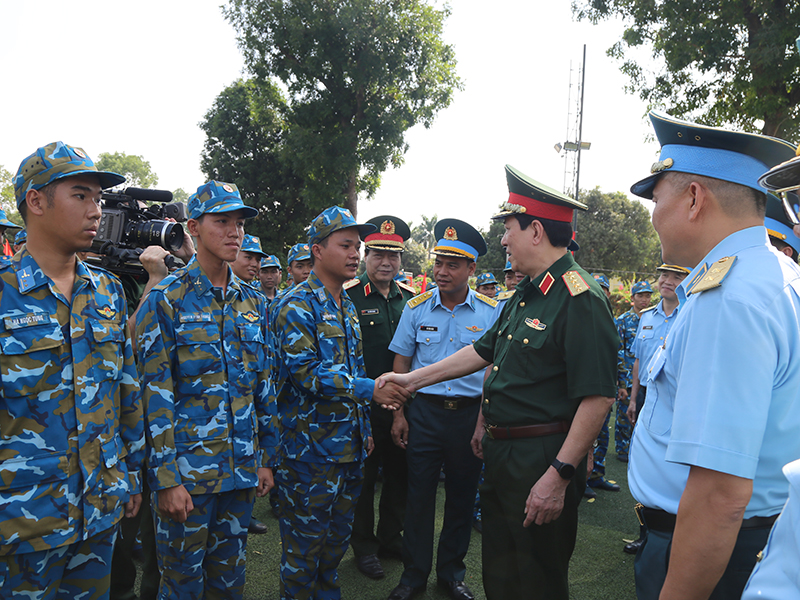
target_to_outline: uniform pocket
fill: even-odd
[[[242,363],[245,370],[252,371],[261,371],[267,368],[266,362],[265,343],[260,326],[252,324],[238,324],[239,337],[242,359]]]
[[[672,406],[668,405],[669,399],[660,394],[664,377],[663,371],[666,361],[666,353],[660,347],[647,366],[647,377],[646,381],[647,391],[646,399],[640,419],[644,425],[652,434],[660,436],[665,434],[671,429],[673,413]]]
[[[4,398],[29,397],[36,398],[41,392],[49,392],[61,386],[61,349],[65,342],[61,327],[54,321],[44,324],[3,331],[0,335],[0,378],[2,378],[2,391]]]
[[[427,331],[419,330],[416,335],[416,340],[417,346],[416,350],[419,354],[419,360],[424,364],[436,362],[435,355],[437,348],[441,340],[441,333],[438,331]]]
[[[196,377],[206,373],[218,373],[222,371],[219,339],[220,335],[216,323],[201,323],[192,322],[179,324],[175,330],[178,361],[177,369],[180,377]]]
[[[121,323],[112,321],[99,321],[89,320],[87,324],[92,333],[92,356],[93,374],[95,381],[101,381],[109,379],[115,380],[120,379],[124,360],[124,346],[125,338]]]

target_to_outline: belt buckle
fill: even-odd
[[[444,400],[444,408],[448,410],[457,410],[458,406],[458,401],[456,400]]]
[[[640,503],[636,503],[634,507],[635,512],[640,526],[644,527],[645,525],[643,514],[644,509],[644,505]]]
[[[484,424],[484,428],[487,435],[490,439],[495,439],[493,433],[494,427],[489,425]]]

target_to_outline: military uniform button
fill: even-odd
[[[522,307],[526,306],[525,305],[525,302],[523,301],[521,302],[520,302],[519,306]]]
[[[371,326],[374,325],[374,321],[370,321],[370,324]]]
[[[508,340],[512,340],[512,336],[513,337],[510,333],[507,337]]]
[[[452,336],[449,341],[452,342],[453,340]]]
[[[528,344],[529,341],[526,337],[523,341],[524,344]]]
[[[484,401],[485,404],[488,404],[489,403],[489,399],[487,397]]]
[[[499,369],[499,367],[495,365],[493,368],[493,371],[497,372]]]
[[[430,342],[430,338],[426,338],[426,342]]]

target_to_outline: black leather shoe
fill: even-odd
[[[623,549],[624,552],[630,554],[636,554],[643,543],[643,539],[638,539],[625,545]]]
[[[620,486],[617,484],[613,484],[603,478],[596,479],[589,479],[588,484],[591,488],[600,489],[607,491],[616,492],[620,491]]]
[[[358,557],[356,557],[356,566],[359,571],[366,576],[372,579],[379,579],[384,578],[385,574],[377,554],[371,554]]]
[[[401,583],[393,589],[388,598],[388,600],[408,600],[425,589],[425,586],[416,587],[412,587]]]
[[[267,533],[267,526],[263,523],[258,520],[252,516],[248,528],[248,533],[253,534],[263,534]]]
[[[438,580],[437,585],[447,591],[452,600],[474,600],[474,596],[470,589],[465,584],[463,581],[448,581]]]
[[[587,484],[584,491],[583,496],[588,499],[596,499],[597,497],[597,493]]]

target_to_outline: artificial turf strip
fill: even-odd
[[[610,451],[606,460],[607,478],[620,484],[622,489],[619,493],[597,490],[597,500],[591,503],[582,500],[579,510],[579,527],[577,541],[570,568],[570,598],[577,600],[634,600],[633,557],[621,551],[626,541],[638,537],[638,524],[632,508],[634,503],[627,486],[627,465],[618,461],[614,452],[613,431],[614,417],[612,413]],[[271,513],[268,499],[256,499],[254,515],[269,526],[265,535],[250,535],[248,539],[247,576],[244,596],[245,600],[279,600],[279,584],[280,540],[277,520]],[[402,562],[392,559],[381,559],[387,577],[376,581],[367,578],[356,570],[352,549],[348,550],[339,568],[343,600],[386,600],[390,592],[399,582],[402,571]],[[476,600],[485,600],[482,584],[480,534],[473,530],[470,549],[465,559],[467,567],[467,584],[474,593]],[[414,598],[446,600],[450,597],[437,587],[435,570],[430,576],[426,592]],[[444,486],[440,483],[437,498],[437,541],[442,522],[444,498]]]

